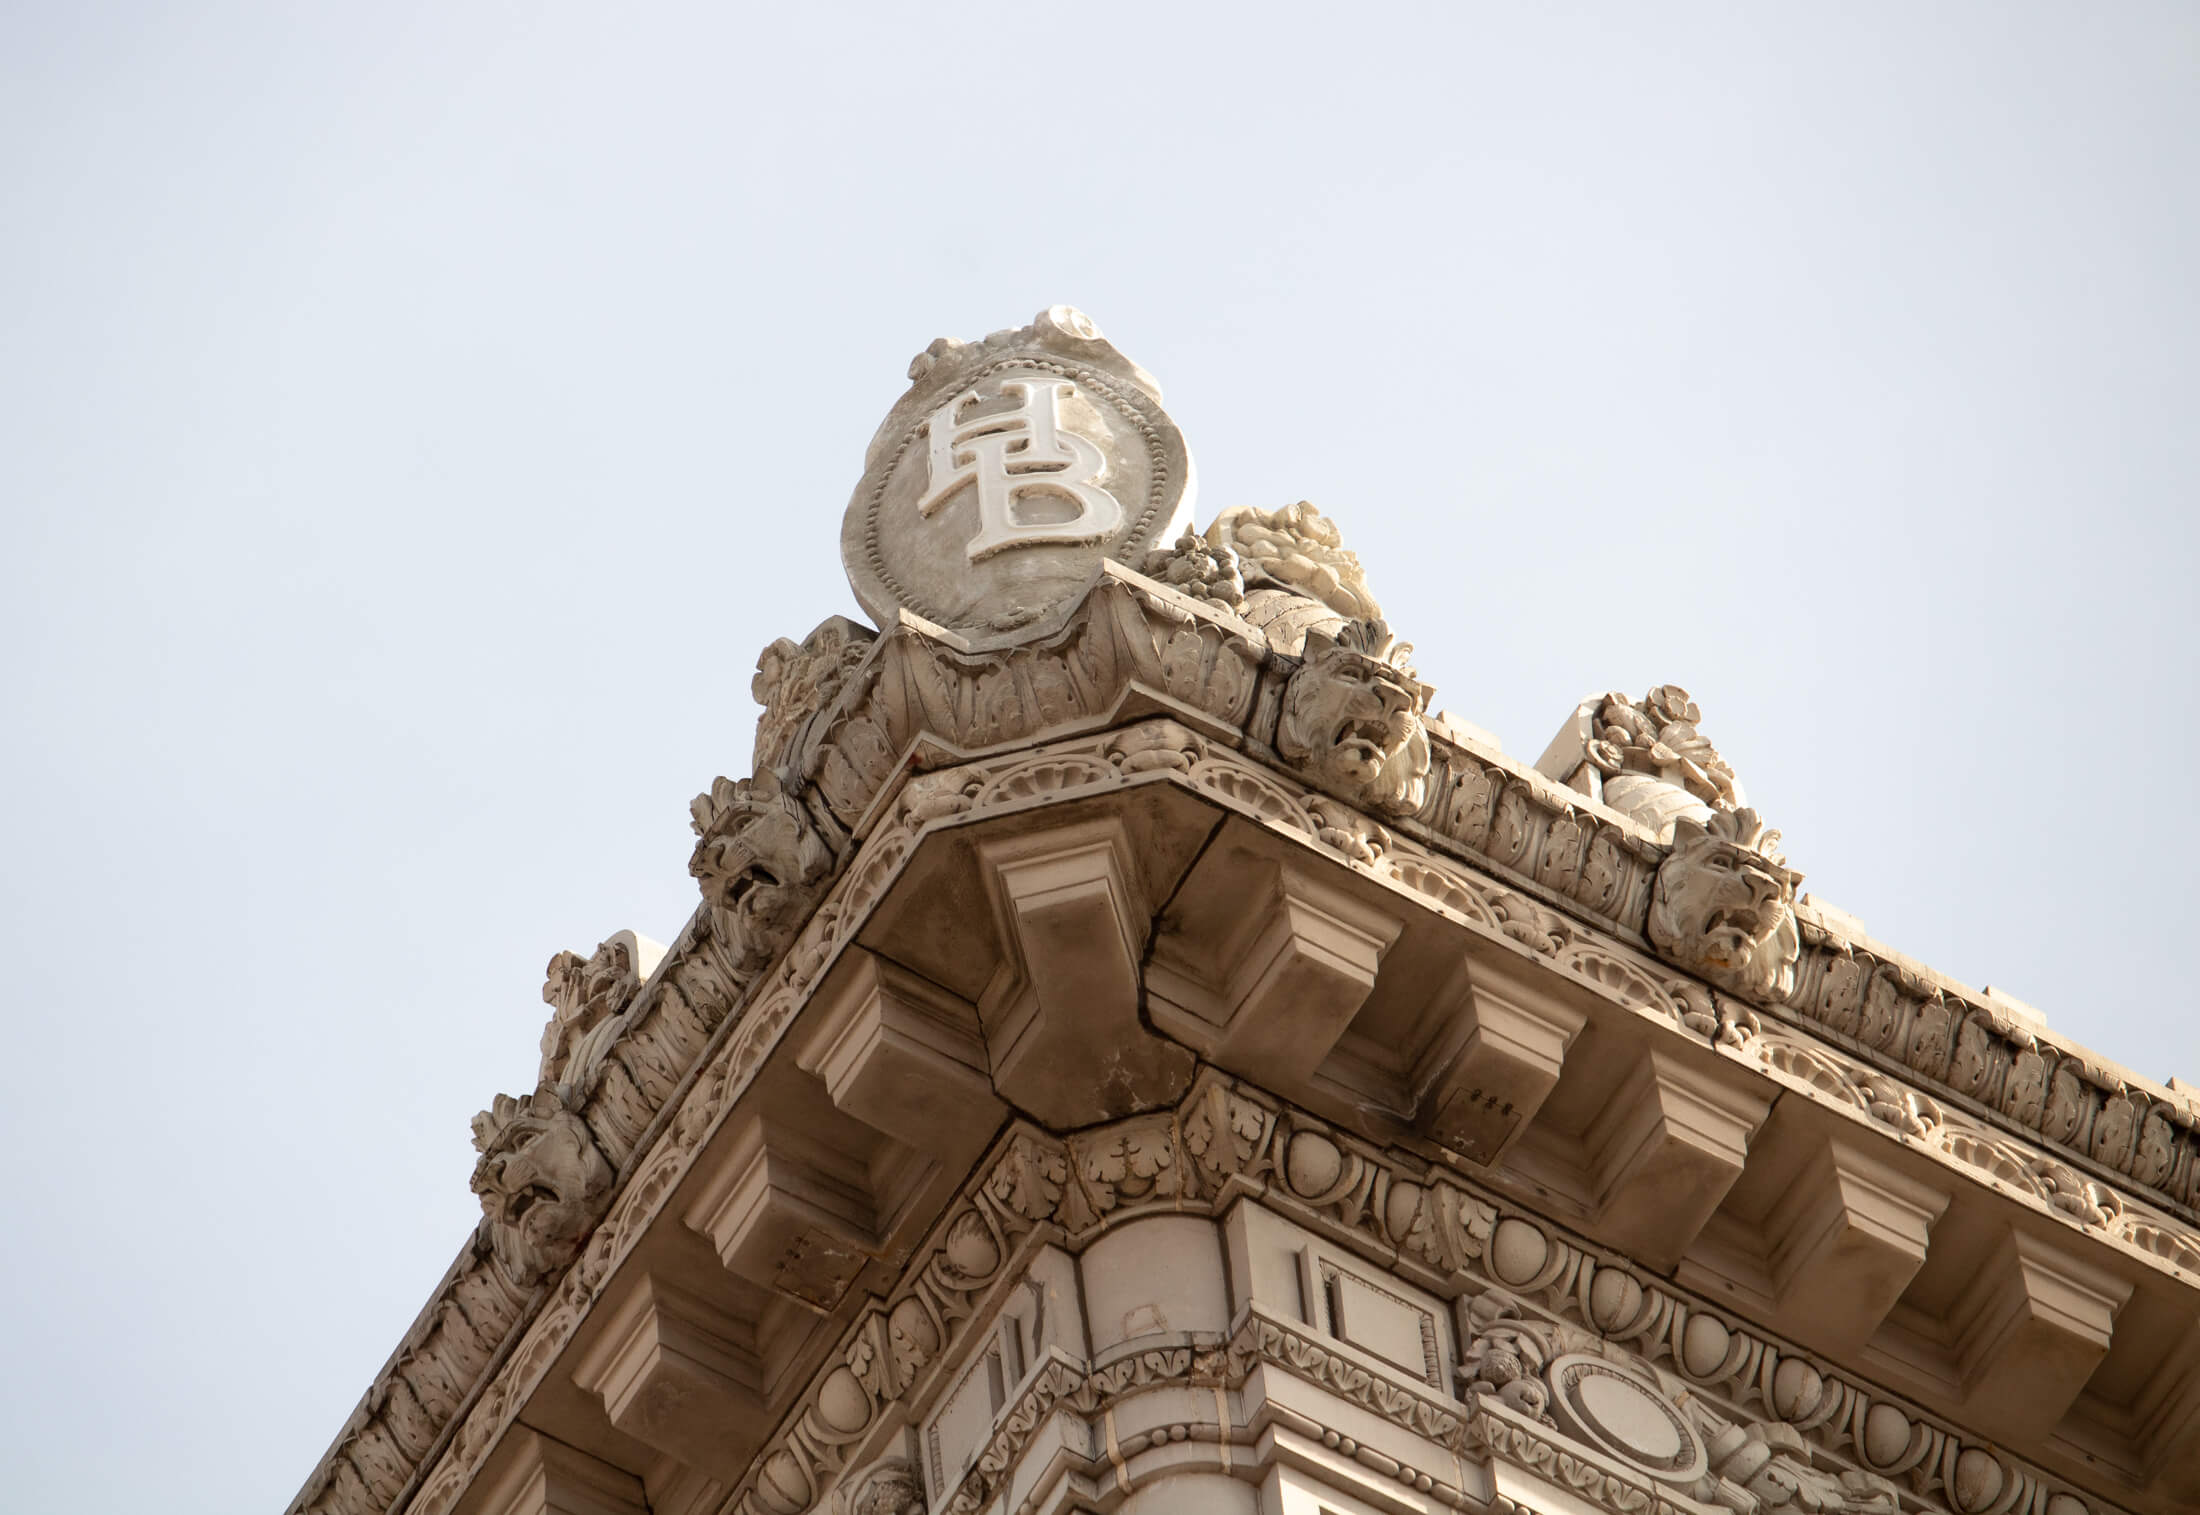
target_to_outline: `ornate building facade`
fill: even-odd
[[[293,1504],[294,1515],[1182,1515],[1382,1515],[1459,1510],[1574,1515],[2171,1515],[2200,1503],[2200,1102],[2059,1039],[2025,1005],[1950,982],[1810,899],[1681,688],[1583,701],[1533,767],[1440,715],[1334,525],[1311,506],[1226,509],[1195,531],[1191,460],[1152,379],[1060,306],[1019,330],[928,347],[873,442],[843,526],[843,561],[872,626],[837,617],[759,657],[754,767],[693,802],[699,908],[668,948],[625,933],[550,963],[539,1084],[474,1118],[482,1222]]]

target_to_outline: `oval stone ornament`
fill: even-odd
[[[1702,1476],[1708,1464],[1703,1446],[1677,1409],[1652,1386],[1602,1358],[1585,1354],[1565,1354],[1551,1361],[1546,1374],[1559,1417],[1569,1430],[1606,1452],[1665,1481],[1687,1484]]]
[[[1106,558],[1133,567],[1189,529],[1193,499],[1191,462],[1182,437],[1163,410],[1155,382],[1105,340],[1086,316],[1057,305],[1020,330],[1000,332],[977,343],[936,342],[911,364],[912,386],[875,435],[843,522],[842,557],[855,596],[883,629],[903,610],[979,643],[1002,640],[1067,608]]]

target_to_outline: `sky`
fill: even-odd
[[[1310,499],[1338,521],[1438,702],[1531,763],[1582,696],[1681,682],[1814,892],[1939,971],[2037,1004],[2057,1029],[2152,1077],[2200,1077],[2190,958],[2200,440],[2200,12],[2185,4],[1004,7],[30,4],[0,3],[0,701],[0,926],[12,1067],[0,1175],[0,1462],[19,1510],[275,1510],[302,1482],[475,1223],[468,1117],[534,1077],[543,963],[627,927],[668,942],[693,907],[686,802],[716,775],[747,773],[757,650],[855,607],[836,558],[841,511],[912,353],[1074,303],[1157,378],[1199,464],[1199,512]]]

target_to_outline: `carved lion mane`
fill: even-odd
[[[1430,693],[1405,662],[1411,647],[1395,642],[1382,620],[1349,621],[1333,635],[1316,630],[1307,636],[1305,661],[1286,685],[1276,739],[1277,750],[1339,796],[1393,815],[1413,814],[1423,803],[1432,756],[1422,716]]]
[[[514,1282],[528,1286],[573,1261],[615,1176],[581,1120],[553,1091],[541,1090],[524,1100],[498,1094],[491,1110],[478,1114],[473,1120],[474,1143],[481,1153],[470,1183],[490,1224],[491,1244],[498,1263]]]
[[[1673,848],[1656,875],[1647,923],[1649,937],[1666,959],[1740,995],[1759,1000],[1780,1000],[1793,990],[1801,941],[1792,905],[1800,875],[1786,868],[1777,847],[1779,832],[1766,830],[1756,811],[1715,811],[1707,825],[1687,818],[1677,824]]]
[[[797,930],[834,866],[833,853],[807,811],[771,769],[739,782],[719,777],[708,794],[698,796],[690,808],[698,839],[689,867],[726,928],[727,945],[736,968],[746,973],[767,966]]]

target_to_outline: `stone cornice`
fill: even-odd
[[[1319,847],[1351,867],[1523,946],[1607,996],[1747,1057],[1805,1096],[1842,1105],[1901,1140],[1926,1143],[1985,1182],[2179,1270],[2200,1268],[2189,1208],[2199,1178],[2191,1107],[1867,942],[1850,942],[1803,909],[1804,952],[1794,991],[1760,1020],[1726,995],[1681,978],[1645,950],[1643,919],[1664,848],[1637,826],[1513,761],[1432,729],[1432,775],[1419,811],[1380,820],[1298,781],[1270,744],[1283,686],[1298,666],[1236,617],[1109,564],[1078,605],[1010,650],[974,651],[911,619],[888,630],[809,724],[795,764],[812,808],[858,839],[823,902],[769,971],[749,976],[730,961],[711,910],[699,910],[623,1016],[624,1027],[574,1098],[617,1177],[608,1213],[574,1266],[539,1289],[518,1289],[495,1273],[480,1235],[470,1243],[291,1508],[296,1511],[446,1510],[825,969],[929,829],[1136,783],[1167,782]],[[1148,713],[1172,718],[1133,741],[1105,730]]]
[[[1573,928],[1547,911],[1522,908],[1505,889],[1399,839],[1339,832],[1342,808],[1176,727],[1173,751],[1200,753],[1181,769],[1166,766],[1125,773],[1120,755],[1153,748],[1126,734],[1099,735],[965,765],[927,780],[881,824],[780,967],[761,984],[746,1014],[727,1021],[681,1103],[626,1181],[610,1214],[446,1448],[409,1508],[421,1512],[446,1511],[591,1305],[616,1263],[654,1220],[661,1203],[839,949],[854,934],[926,830],[1135,783],[1184,784],[1231,808],[1300,834],[1353,867],[1416,892],[1424,901],[1482,923],[1576,973],[1591,973],[1608,994],[1685,1024],[1690,1010],[1662,985],[1671,978],[1636,950]],[[1904,1127],[1922,1124],[1917,1097],[1899,1098],[1824,1047],[1774,1028],[1743,1037],[1798,1093],[1843,1104],[1898,1138],[1919,1139]],[[1062,1181],[1040,1157],[1019,1159],[1020,1182],[1044,1186]],[[1094,1157],[1103,1170],[1120,1160],[1132,1172],[1139,1165],[1126,1153]],[[1079,1187],[1067,1203],[1073,1233],[1082,1215]],[[1432,1226],[1417,1245],[1442,1246],[1446,1230]],[[1984,1144],[1950,1153],[1968,1163]],[[943,1321],[951,1312],[939,1305],[925,1318]],[[890,1350],[891,1332],[872,1351]],[[2010,1182],[1982,1168],[1986,1180]]]
[[[1905,1401],[1839,1371],[1533,1216],[1502,1205],[1406,1153],[1379,1150],[1265,1094],[1208,1072],[1178,1110],[1126,1120],[1061,1139],[1025,1126],[1005,1135],[940,1223],[894,1295],[864,1311],[721,1509],[725,1515],[776,1515],[811,1505],[885,1416],[923,1408],[1004,1282],[1046,1241],[1081,1250],[1111,1227],[1151,1213],[1220,1213],[1249,1197],[1447,1297],[1498,1290],[1571,1339],[1668,1374],[1736,1419],[1781,1422],[1854,1473],[1852,1481],[1911,1507],[1968,1515],[2031,1510],[2104,1515],[2120,1507],[2078,1493],[2004,1451],[1975,1441]],[[983,1509],[1032,1430],[1056,1404],[1090,1415],[1115,1398],[1165,1383],[1241,1385],[1254,1362],[1271,1363],[1463,1455],[1504,1451],[1612,1511],[1681,1510],[1649,1480],[1616,1472],[1593,1455],[1492,1404],[1447,1402],[1371,1372],[1295,1325],[1253,1314],[1224,1342],[1188,1342],[1125,1353],[1089,1369],[1049,1362],[1013,1406],[944,1508],[961,1515]],[[1982,1505],[1959,1489],[1976,1489],[1988,1464],[1995,1498]]]
[[[888,631],[840,691],[804,767],[840,822],[859,830],[893,792],[897,772],[1122,718],[1125,698],[1146,691],[1205,733],[1285,773],[1294,770],[1272,747],[1280,689],[1301,661],[1268,650],[1258,631],[1219,608],[1107,563],[1087,596],[1016,648],[981,653],[911,617]],[[2053,1145],[2080,1168],[2200,1216],[2200,1109],[2182,1095],[2135,1074],[1855,931],[1846,921],[1805,904],[1798,910],[1804,945],[1792,993],[1760,1003],[1968,1106],[1993,1124]],[[1670,849],[1642,827],[1520,762],[1434,727],[1428,732],[1433,764],[1423,803],[1412,815],[1383,817],[1380,826],[1477,865],[1563,911],[1642,946],[1652,881]]]

